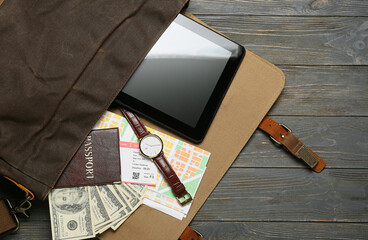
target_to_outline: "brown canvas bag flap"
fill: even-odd
[[[0,163],[0,175],[7,176],[32,190],[38,198],[44,199],[59,177],[71,158],[101,115],[106,110],[149,50],[162,33],[186,4],[188,0],[114,0],[92,1],[78,0],[70,1],[56,0],[40,1],[6,0],[0,6]]]
[[[269,62],[248,50],[232,82],[203,142],[197,146],[212,153],[208,163],[205,173],[194,199],[188,215],[181,221],[152,208],[144,205],[137,209],[120,228],[115,231],[108,230],[99,238],[104,240],[133,239],[143,239],[147,240],[166,239],[176,239],[180,236],[191,221],[239,154],[262,120],[281,93],[285,84],[285,76],[281,70]],[[181,137],[145,119],[141,119],[145,124],[150,127],[180,139]],[[192,15],[187,15],[202,23],[199,19]]]

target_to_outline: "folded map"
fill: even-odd
[[[106,111],[94,127],[96,128],[103,128],[118,127],[120,136],[120,148],[122,172],[122,181],[132,183],[150,185],[145,195],[144,204],[163,212],[180,220],[186,216],[190,209],[191,203],[183,207],[178,203],[167,182],[152,161],[143,157],[139,152],[138,140],[126,119],[119,115]],[[150,132],[160,136],[164,144],[164,153],[169,162],[184,185],[195,201],[195,194],[206,170],[206,166],[211,154],[209,152],[175,138],[151,128],[147,127]]]

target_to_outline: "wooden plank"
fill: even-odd
[[[45,221],[29,220],[30,221],[23,220],[22,222],[21,220],[21,225],[19,231],[15,234],[9,235],[4,238],[7,240],[19,240],[23,239],[30,240],[50,240],[52,237],[50,221],[49,220]],[[90,240],[98,240],[98,238],[90,238]]]
[[[312,239],[339,239],[344,240],[359,239],[367,239],[368,233],[368,225],[364,223],[306,223],[284,222],[214,222],[200,222],[194,221],[189,225],[193,228],[199,231],[207,240],[216,239],[226,240],[261,239],[305,239],[303,240]]]
[[[347,17],[291,17],[269,16],[202,16],[198,17],[210,26],[225,34],[232,39],[266,59],[275,64],[308,65],[368,65],[368,47],[366,43],[368,27],[368,17],[355,18]]]
[[[286,82],[285,87],[280,97],[270,112],[271,115],[288,115],[321,116],[368,116],[368,66],[351,66],[347,67],[339,66],[331,66],[327,67],[319,66],[283,66],[280,68],[284,71],[286,78]]]
[[[302,169],[260,169],[232,168],[220,183],[214,192],[197,215],[195,221],[296,221],[307,222],[311,221],[322,222],[368,222],[367,201],[368,177],[368,170],[348,170],[326,169],[323,173],[318,174]],[[49,233],[49,217],[47,213],[47,202],[35,201],[32,217],[29,222],[23,220],[23,236],[31,233],[31,225],[40,230],[40,237]]]
[[[33,240],[31,239],[38,240],[47,240],[51,239],[51,230],[50,221],[40,221],[31,220],[27,221],[21,221],[21,225],[19,231],[15,234],[9,235],[4,239],[11,240],[15,240],[22,239]]]
[[[322,173],[318,174],[306,169],[248,168],[231,168],[214,191],[195,217],[195,221],[269,221],[334,222],[351,222],[368,223],[368,213],[367,209],[368,195],[368,169],[325,169]]]
[[[235,1],[229,0],[191,0],[188,11],[194,14],[211,14],[234,15],[274,15],[289,16],[293,15],[308,16],[312,16],[316,15],[323,16],[368,16],[368,7],[365,1],[357,0],[343,1],[345,0],[300,0],[288,1],[282,0],[264,1],[242,0]]]
[[[344,117],[340,118],[322,117],[283,117],[272,117],[274,120],[285,124],[292,129],[296,136],[307,146],[323,158],[327,163],[326,168],[368,168],[368,118],[358,118]],[[260,130],[257,130],[248,143],[239,155],[233,165],[233,167],[279,167],[302,168],[308,168],[304,163],[293,157],[281,148],[276,148],[268,136]]]

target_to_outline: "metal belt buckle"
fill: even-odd
[[[279,146],[283,145],[272,136],[270,134],[270,138]],[[293,131],[284,124],[280,124],[280,126],[281,126],[286,130],[289,132],[291,132]],[[282,135],[281,134],[281,138],[283,138],[286,136]]]
[[[0,237],[2,237],[8,234],[18,231],[20,224],[15,212],[11,204],[8,199],[0,199]]]
[[[181,205],[183,206],[192,201],[192,198],[190,194],[188,193],[186,193],[186,194],[179,198],[177,196],[176,198],[180,204]]]
[[[309,150],[304,144],[296,153],[295,156],[296,156],[305,162],[310,168],[314,168],[318,163],[319,161]]]
[[[294,155],[303,161],[311,168],[313,168],[318,164],[319,160],[313,154],[309,152],[308,148],[303,144],[303,145]],[[273,137],[271,135],[270,137],[278,146],[282,146],[282,144]],[[293,131],[289,128],[284,124],[280,124],[284,129],[291,133]],[[286,136],[282,135],[281,134],[281,138],[283,138]]]

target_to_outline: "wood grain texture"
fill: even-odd
[[[327,168],[319,174],[313,172],[281,149],[276,148],[265,134],[258,129],[240,154],[226,175],[197,215],[191,226],[202,232],[207,239],[367,239],[368,233],[368,72],[368,1],[360,0],[274,0],[270,1],[230,0],[191,0],[188,11],[195,14],[205,22],[264,58],[281,67],[286,76],[285,88],[279,99],[269,113],[272,118],[289,126],[304,143],[326,160]],[[22,225],[18,234],[10,236],[4,239],[51,239],[51,233],[48,206],[47,202],[34,201],[30,220],[22,219]],[[0,188],[0,197],[6,196],[6,189]]]
[[[368,8],[365,2],[361,0],[352,0],[348,1],[340,0],[299,0],[289,1],[281,0],[265,1],[243,0],[191,0],[190,6],[188,11],[194,14],[207,14],[211,15],[215,14],[228,15],[269,15],[292,16],[290,15],[305,16],[317,15],[324,16],[368,16]]]
[[[358,239],[363,240],[367,239],[368,233],[368,224],[352,223],[306,223],[284,222],[205,222],[200,222],[194,221],[189,225],[193,228],[201,232],[207,240],[213,240],[217,239],[226,240],[240,240],[247,239],[251,240],[268,239],[288,239],[292,240],[299,239],[309,240],[320,239],[332,239],[347,240]]]
[[[328,222],[351,222],[368,223],[368,213],[367,209],[368,195],[368,169],[326,169],[321,173],[314,173],[308,169],[248,168],[231,168],[200,210],[194,219],[198,221],[255,221],[262,222],[267,221]]]
[[[291,17],[269,16],[206,16],[199,16],[199,18],[207,24],[223,33],[232,39],[266,59],[275,64],[308,65],[368,65],[368,48],[367,44],[368,34],[368,17],[357,18],[345,17]]]
[[[279,117],[271,117],[278,122],[286,124],[303,143],[327,162],[326,168],[368,168],[368,118],[336,117],[293,117],[277,116]],[[268,136],[260,130],[257,130],[235,161],[232,167],[245,167],[249,168],[253,167],[262,168],[260,167],[293,168],[309,168],[298,159],[293,157],[281,148],[276,148]]]
[[[368,116],[368,66],[354,66],[350,67],[340,66],[280,66],[284,72],[286,77],[286,82],[285,87],[279,99],[269,113],[269,115],[291,115],[316,116]]]
[[[16,234],[9,235],[4,238],[6,240],[16,240],[20,239],[35,240],[50,240],[51,238],[51,230],[50,221],[39,221],[31,220],[27,221],[23,220],[21,224],[21,228],[19,230]]]

